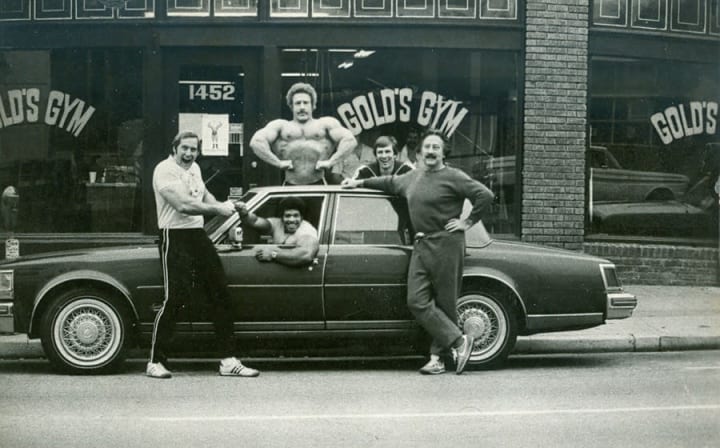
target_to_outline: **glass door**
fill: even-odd
[[[198,134],[202,140],[201,155],[198,160],[207,189],[219,200],[224,200],[229,196],[240,196],[251,181],[245,177],[247,160],[248,141],[256,125],[253,118],[257,115],[256,98],[251,95],[257,92],[257,56],[248,50],[228,49],[174,49],[168,55],[166,67],[173,81],[167,92],[165,110],[170,111],[166,125],[166,141],[171,141],[176,132],[190,130]]]

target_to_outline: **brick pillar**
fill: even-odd
[[[584,237],[585,189],[585,162],[588,72],[588,28],[589,0],[526,0],[526,29],[524,128],[522,230],[523,241],[581,250]]]

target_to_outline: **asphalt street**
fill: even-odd
[[[218,377],[215,362],[182,362],[175,365],[175,376],[168,381],[144,377],[142,362],[128,363],[121,373],[102,376],[59,376],[42,360],[0,360],[3,388],[0,394],[0,447],[75,447],[86,444],[108,447],[195,447],[226,446],[271,447],[435,447],[439,446],[560,447],[714,447],[720,444],[720,351],[672,352],[513,356],[505,369],[426,377],[416,373],[417,361],[350,363],[259,363],[263,373],[257,380]]]

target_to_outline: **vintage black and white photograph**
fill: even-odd
[[[0,0],[0,448],[249,446],[254,447],[711,447],[720,446],[720,0]]]

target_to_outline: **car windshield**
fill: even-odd
[[[206,221],[204,228],[207,234],[210,235],[222,225],[227,219],[227,217],[217,215]],[[237,200],[242,201],[246,203],[250,201],[256,194],[255,192],[247,192],[240,198],[232,198],[233,200]]]

